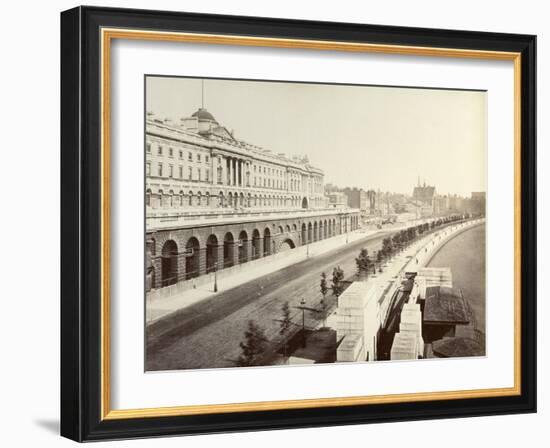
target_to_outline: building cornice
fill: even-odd
[[[279,155],[243,142],[239,143],[232,143],[225,141],[220,138],[206,138],[202,136],[152,120],[146,120],[146,134],[159,138],[181,143],[188,145],[194,145],[211,150],[223,155],[233,157],[237,155],[243,158],[256,160],[260,162],[275,164],[283,168],[291,167],[307,175],[315,174],[321,176],[324,174],[322,170],[307,163],[301,163],[287,157]]]

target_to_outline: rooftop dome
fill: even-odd
[[[217,122],[216,121],[212,114],[207,111],[207,110],[203,108],[199,108],[196,112],[192,114],[192,117],[196,117],[200,120],[211,120],[209,121]]]

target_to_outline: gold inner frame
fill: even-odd
[[[101,407],[101,420],[193,415],[217,413],[291,409],[423,401],[509,396],[521,394],[521,323],[520,319],[521,307],[521,146],[521,53],[506,52],[377,44],[239,36],[147,31],[132,29],[101,28],[101,35],[101,199],[101,277]],[[128,409],[111,409],[110,370],[110,189],[110,52],[112,39],[160,41],[228,45],[377,53],[422,56],[448,57],[513,61],[514,65],[514,283],[514,387],[503,388],[361,396],[253,402]]]

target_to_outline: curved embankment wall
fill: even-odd
[[[481,225],[486,224],[484,219],[472,223],[464,228],[459,229],[453,233],[449,235],[446,239],[439,243],[437,247],[430,251],[428,256],[423,262],[424,266],[428,265],[438,252],[447,244],[455,238],[465,232],[473,229]]]

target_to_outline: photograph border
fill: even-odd
[[[536,411],[536,248],[535,105],[535,36],[334,23],[102,8],[79,7],[62,13],[61,45],[62,217],[62,271],[61,388],[62,434],[78,441],[163,435],[360,423],[395,420],[529,412]],[[514,249],[515,255],[514,386],[510,388],[368,396],[118,410],[110,408],[110,127],[110,50],[113,39],[125,39],[392,54],[514,61],[514,120],[515,196]]]

